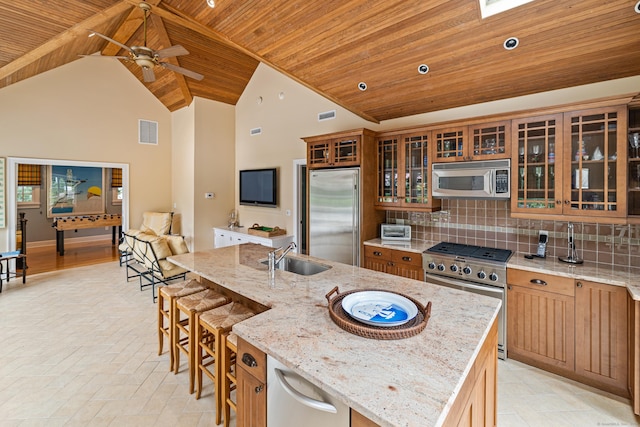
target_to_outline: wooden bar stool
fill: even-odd
[[[194,279],[190,279],[185,281],[165,286],[159,288],[158,299],[158,336],[159,344],[158,355],[162,355],[165,335],[169,344],[170,362],[170,371],[174,371],[174,349],[172,335],[174,328],[172,327],[175,314],[175,303],[178,298],[206,290],[207,288]],[[165,308],[164,300],[168,300],[168,307]],[[165,327],[165,317],[168,321]]]
[[[224,427],[230,427],[230,411],[232,408],[237,415],[237,408],[236,403],[231,398],[231,392],[236,389],[236,367],[237,345],[237,335],[232,332],[224,336],[225,348],[222,368],[223,376],[223,398],[224,414],[223,419],[224,423]]]
[[[208,288],[207,290],[193,294],[181,297],[176,300],[176,308],[174,320],[174,373],[178,373],[180,365],[180,351],[187,355],[190,385],[189,392],[194,393],[194,379],[196,367],[194,363],[194,355],[196,351],[196,344],[195,333],[198,312],[199,313],[230,303],[230,301],[227,297]],[[182,318],[182,314],[186,315],[186,318]]]
[[[245,306],[236,301],[226,305],[200,313],[197,317],[195,340],[198,347],[195,352],[196,382],[196,399],[199,399],[202,388],[202,374],[205,373],[214,383],[216,410],[216,424],[220,424],[223,404],[222,388],[224,375],[222,366],[224,354],[224,336],[228,334],[234,324],[254,316],[256,314]],[[209,369],[213,365],[213,370]]]

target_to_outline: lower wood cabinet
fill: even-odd
[[[626,287],[615,286],[563,277],[508,268],[507,277],[507,356],[512,358],[625,397],[629,397],[628,384],[628,308]]]
[[[627,319],[628,315],[627,302],[628,291],[625,287],[613,286],[581,280],[576,282],[576,364],[575,369],[577,374],[593,382],[597,385],[607,385],[609,390],[619,394],[626,395],[628,370]]]
[[[373,270],[387,273],[418,280],[424,280],[424,271],[422,267],[422,258],[421,254],[415,252],[396,249],[365,245],[364,267]]]
[[[575,316],[573,279],[559,277],[538,273],[508,269],[507,274],[507,356],[527,362],[533,362],[569,370],[574,370],[574,320]]]
[[[236,364],[237,370],[237,387],[236,392],[237,404],[236,427],[266,427],[267,423],[267,402],[266,375],[267,365],[266,354],[247,342],[239,338]]]

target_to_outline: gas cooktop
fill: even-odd
[[[501,249],[455,243],[447,242],[442,242],[424,251],[430,253],[455,257],[474,258],[472,259],[501,263],[506,263],[512,255],[512,251],[507,249]]]

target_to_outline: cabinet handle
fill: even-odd
[[[382,256],[382,253],[378,251],[374,251],[373,254],[375,256]]]
[[[254,357],[250,354],[248,353],[244,353],[242,357],[242,362],[246,365],[253,368],[258,366],[257,362]]]
[[[387,264],[389,266],[394,266],[394,263],[390,261],[388,261]]]
[[[544,281],[540,279],[532,279],[531,278],[530,283],[543,286],[547,286],[547,282]]]
[[[409,256],[403,256],[402,259],[404,261],[412,261],[412,258]]]
[[[577,282],[577,286],[578,288],[582,288],[583,286],[584,285],[580,282]]]
[[[510,285],[508,285],[507,288],[508,290],[512,290],[512,286]]]
[[[566,199],[564,203],[566,204],[564,205],[569,205],[570,202],[567,200]]]
[[[556,200],[556,204],[561,205],[562,203],[562,201],[560,200]]]
[[[262,385],[258,385],[260,386],[255,387],[255,393],[258,394],[263,391],[264,387],[264,385],[260,384]]]

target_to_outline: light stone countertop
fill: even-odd
[[[617,286],[625,286],[633,299],[640,301],[640,268],[628,268],[586,261],[582,264],[575,265],[562,262],[556,257],[526,259],[523,253],[515,252],[508,262],[506,267],[567,277],[579,280],[592,281]],[[396,243],[384,241],[378,238],[365,241],[365,245],[382,247],[420,253],[435,245],[439,241],[422,241],[414,240]]]
[[[275,284],[270,285],[266,266],[259,264],[259,260],[265,259],[270,248],[252,244],[239,245],[168,257],[170,261],[207,279],[270,308],[265,312],[235,325],[233,329],[239,336],[275,358],[314,384],[382,426],[437,426],[443,423],[498,312],[500,300],[311,257],[299,256],[332,266],[330,270],[311,276],[303,276],[277,270]],[[423,303],[432,302],[431,317],[424,331],[414,337],[398,340],[376,340],[363,338],[343,331],[330,318],[325,297],[336,285],[342,292],[354,289],[388,289],[408,295]]]

